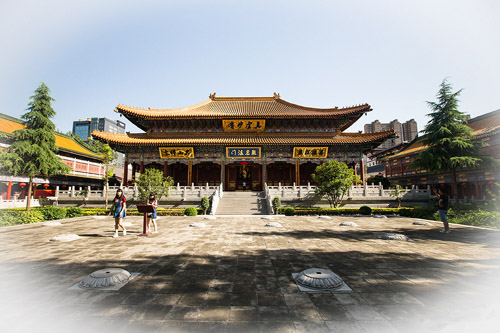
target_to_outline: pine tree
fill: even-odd
[[[51,105],[54,100],[50,95],[50,89],[42,82],[36,90],[34,95],[30,97],[32,100],[28,105],[27,112],[21,117],[24,121],[25,128],[13,132],[13,142],[9,147],[6,154],[2,154],[1,159],[3,172],[13,175],[21,175],[29,178],[29,182],[27,200],[26,210],[30,210],[31,193],[34,176],[48,177],[53,175],[68,173],[71,169],[61,162],[59,158],[55,154],[58,150],[55,144],[55,127],[50,119],[56,114]]]
[[[481,163],[482,159],[479,156],[480,143],[473,141],[472,129],[467,124],[466,115],[458,109],[458,97],[462,90],[452,92],[452,87],[445,79],[441,84],[437,96],[438,102],[427,102],[432,111],[428,116],[432,117],[424,129],[424,135],[423,144],[429,147],[419,155],[413,165],[431,172],[452,172],[452,184],[456,200],[458,195],[457,178],[457,170],[470,167],[474,167]]]

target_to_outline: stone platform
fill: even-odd
[[[202,217],[159,217],[158,234],[148,237],[137,237],[142,231],[142,217],[127,217],[125,221],[133,223],[125,237],[113,238],[113,219],[89,217],[61,220],[62,226],[45,227],[40,224],[5,227],[0,229],[0,309],[2,316],[0,332],[341,332],[440,332],[495,331],[499,324],[500,241],[498,231],[453,225],[451,234],[439,234],[440,224],[414,225],[412,218],[333,217],[329,219],[277,216],[273,221],[281,224],[282,228],[270,228],[265,226],[268,221],[258,216],[217,216],[217,220],[207,220]],[[339,275],[353,292],[300,292],[291,275],[312,267],[328,269]],[[116,267],[140,274],[117,291],[75,290],[70,288],[92,272],[109,267]],[[398,233],[406,235],[411,241],[384,240],[378,237],[384,233]],[[70,242],[50,242],[53,236],[75,234],[82,237]],[[193,228],[188,225],[194,222],[206,223],[205,228]],[[354,221],[360,226],[338,226],[345,221]]]

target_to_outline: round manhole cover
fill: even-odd
[[[264,226],[269,227],[282,227],[282,225],[278,222],[269,222]]]
[[[409,238],[406,236],[402,234],[394,233],[384,233],[380,235],[379,235],[378,239],[379,238],[386,240],[407,241],[409,241]]]
[[[112,287],[126,282],[130,279],[131,275],[128,271],[120,268],[106,268],[94,272],[89,275],[78,284],[79,287],[87,289],[102,288]]]
[[[312,268],[303,271],[298,274],[295,279],[298,284],[308,288],[323,290],[332,289],[336,289],[340,288],[344,285],[344,281],[336,274],[331,271],[323,269],[317,268]]]

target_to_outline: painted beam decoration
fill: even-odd
[[[327,156],[328,151],[328,147],[294,147],[293,152],[293,158],[326,158]]]
[[[160,147],[159,150],[160,155],[161,159],[175,159],[190,158],[194,158],[194,151],[193,147]]]
[[[226,150],[226,157],[229,158],[261,158],[261,148],[259,147],[227,147]]]
[[[234,120],[222,120],[223,124],[223,128],[225,132],[263,132],[265,129],[265,120],[261,119],[236,119]]]

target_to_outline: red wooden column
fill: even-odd
[[[164,170],[163,175],[165,179],[168,175],[168,163],[166,160],[164,163]]]
[[[7,200],[11,200],[12,185],[12,181],[9,181],[8,184],[6,199]]]
[[[187,182],[187,186],[191,186],[192,180],[192,161],[188,161],[188,165]]]
[[[365,176],[364,163],[362,159],[360,161],[360,173],[362,184],[366,183],[365,182]]]
[[[140,163],[140,174],[142,175],[144,172],[144,163],[142,160]]]
[[[132,180],[135,181],[136,179],[136,175],[135,177],[136,171],[136,163],[132,163]]]
[[[124,164],[124,168],[123,185],[121,186],[127,186],[128,178],[128,164],[129,166],[128,162],[125,161]]]
[[[298,186],[300,186],[300,170],[299,159],[296,159],[295,168],[296,177],[295,178],[297,179],[295,179],[297,187]]]
[[[475,199],[477,200],[481,200],[482,198],[481,196],[479,182],[477,181],[473,184],[475,184]]]

